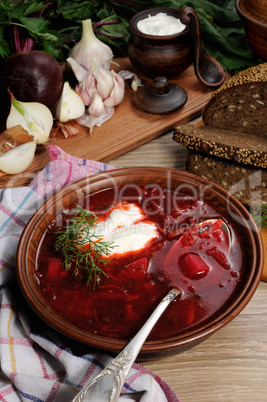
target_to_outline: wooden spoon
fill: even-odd
[[[181,22],[186,25],[191,26],[192,32],[192,37],[194,48],[194,65],[195,73],[199,81],[206,86],[213,88],[219,87],[223,83],[225,79],[225,73],[220,63],[206,52],[203,43],[200,29],[199,20],[197,14],[193,8],[185,6],[181,8]]]

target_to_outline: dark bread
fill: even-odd
[[[266,119],[267,113],[267,62],[253,67],[252,67],[237,74],[224,83],[220,88],[216,90],[202,111],[202,119],[205,125],[217,128],[228,129],[245,133],[258,134],[267,134],[267,123]]]
[[[251,208],[267,204],[267,169],[263,169],[251,166],[239,164],[229,160],[225,160],[197,152],[189,150],[185,166],[185,170],[219,185],[237,198],[241,202]]]
[[[190,124],[185,124],[174,127],[174,140],[190,149],[203,152],[208,154],[238,162],[240,163],[253,165],[258,167],[267,168],[267,136],[265,137],[255,136],[244,133],[228,130],[218,129],[210,127],[197,127]]]

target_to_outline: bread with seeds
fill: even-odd
[[[267,63],[263,63],[253,67],[249,68],[235,75],[227,81],[215,91],[202,111],[202,119],[205,125],[216,128],[227,129],[256,135],[261,134],[267,135],[267,124],[266,120],[267,112]]]
[[[257,136],[225,129],[220,129],[203,126],[197,127],[190,124],[183,124],[174,128],[174,133],[173,137],[175,141],[195,151],[199,151],[203,153],[241,163],[263,168],[267,168],[267,136]]]
[[[239,164],[233,161],[210,156],[199,152],[189,150],[185,166],[185,170],[219,185],[252,210],[254,206],[267,205],[267,169],[263,169],[252,166]]]

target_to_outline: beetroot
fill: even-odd
[[[37,102],[42,103],[51,109],[55,103],[59,98],[62,90],[64,81],[62,68],[58,62],[50,55],[44,52],[32,50],[34,51],[29,51],[19,52],[10,56],[2,63],[0,73],[0,85],[2,94],[4,98],[4,106],[9,105],[10,101],[8,90],[9,89],[17,100],[27,102]]]

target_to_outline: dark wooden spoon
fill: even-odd
[[[194,51],[194,65],[195,73],[199,81],[206,86],[213,88],[219,87],[223,83],[225,79],[225,72],[222,67],[220,63],[206,52],[203,43],[200,29],[199,20],[197,14],[193,8],[186,6],[181,8],[181,15],[180,19],[182,23],[188,26],[191,26],[192,32],[192,36]]]

